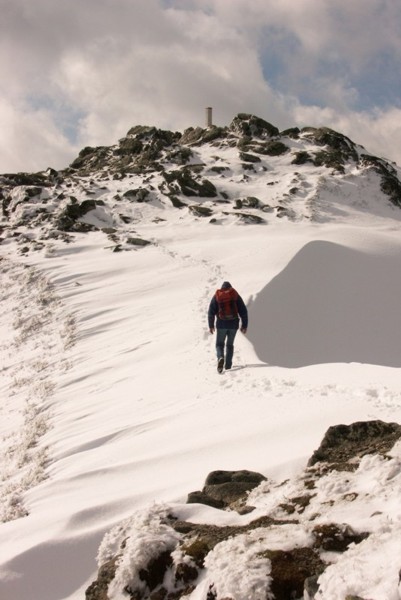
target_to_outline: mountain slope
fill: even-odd
[[[71,168],[59,173],[2,176],[3,212],[1,254],[3,309],[0,321],[3,336],[1,382],[3,395],[2,449],[16,458],[3,481],[2,501],[9,508],[17,498],[21,510],[1,526],[0,570],[5,598],[38,600],[79,599],[96,574],[95,554],[105,533],[137,510],[156,502],[183,502],[190,490],[198,489],[211,470],[253,469],[279,482],[300,472],[330,425],[370,419],[401,421],[401,395],[397,346],[400,249],[396,167],[373,157],[342,136],[323,130],[281,133],[251,117],[239,118],[226,130],[193,130],[180,135],[137,127],[115,147],[84,151]],[[206,328],[206,312],[211,295],[224,279],[229,279],[250,306],[249,336],[237,335],[234,370],[221,376],[216,373],[213,341]],[[29,428],[24,416],[32,399],[46,426],[25,453],[29,460],[38,449],[44,471],[26,487],[21,484],[26,464],[19,461]],[[277,155],[263,154],[273,141],[290,148]],[[24,342],[18,336],[24,324],[32,329]],[[41,377],[48,393],[34,396]],[[314,162],[334,160],[328,139],[338,162],[327,167]],[[321,326],[325,319],[333,319],[336,331]],[[34,291],[42,289],[45,297],[34,302]]]
[[[84,149],[68,169],[59,172],[49,169],[44,173],[5,175],[0,178],[2,207],[2,245],[10,238],[18,240],[21,252],[49,247],[54,239],[71,240],[72,233],[101,230],[107,235],[113,248],[126,249],[141,243],[136,236],[137,225],[152,221],[160,224],[190,222],[199,219],[215,225],[238,223],[266,224],[279,217],[296,221],[326,222],[332,220],[338,223],[346,221],[351,212],[358,209],[362,217],[366,213],[400,219],[398,208],[401,204],[401,187],[398,167],[370,155],[346,137],[329,129],[295,128],[281,133],[269,123],[249,115],[238,115],[228,128],[190,129],[182,134],[158,130],[152,127],[135,126],[116,146]]]

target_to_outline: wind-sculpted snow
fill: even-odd
[[[1,408],[2,416],[1,464],[2,468],[0,494],[0,520],[4,522],[28,515],[28,510],[24,501],[24,494],[32,487],[39,484],[46,476],[46,466],[49,460],[48,449],[39,443],[50,426],[51,414],[48,403],[57,385],[57,375],[70,367],[66,353],[75,341],[75,319],[68,314],[52,286],[47,279],[33,268],[4,259],[0,263],[1,271],[0,297],[2,308],[0,319],[2,336],[0,350],[2,356],[1,377],[3,387],[8,390],[9,398],[5,397]]]
[[[372,161],[357,161],[361,148],[346,141],[337,155],[331,133],[289,131],[279,137],[288,149],[277,155],[266,154],[278,132],[269,128],[264,141],[253,127],[250,140],[235,132],[194,132],[190,148],[174,147],[181,138],[137,128],[121,146],[83,152],[75,168],[32,175],[22,174],[1,176],[0,267],[0,370],[3,519],[0,529],[0,594],[9,600],[81,600],[96,575],[96,552],[105,534],[155,505],[180,506],[180,518],[196,518],[232,526],[234,515],[183,504],[188,492],[198,489],[208,473],[215,470],[254,470],[273,481],[279,494],[285,480],[295,481],[330,425],[374,419],[401,423],[400,332],[399,302],[401,262],[400,211],[383,191],[382,173]],[[233,370],[219,375],[216,370],[215,339],[208,331],[206,315],[211,296],[224,280],[230,280],[249,306],[248,334],[236,336]],[[385,565],[395,529],[375,531],[380,537],[373,553]],[[231,583],[222,580],[225,564],[221,547],[210,569],[223,593],[232,593]],[[369,571],[372,545],[367,539],[359,556],[361,574]],[[331,493],[345,484],[330,479],[320,508],[323,521]],[[242,557],[240,545],[228,545],[242,566],[259,543],[255,539]],[[156,164],[135,165],[136,150],[155,152]],[[347,519],[351,527],[358,523],[360,507],[349,501]],[[268,576],[268,564],[260,560],[247,581],[252,585],[258,572]],[[383,569],[376,584],[387,590],[388,571]],[[259,162],[242,161],[240,151],[260,156]],[[198,196],[214,187],[217,197]],[[386,590],[379,600],[395,600]],[[366,478],[367,486],[376,489],[373,479]],[[129,542],[133,556],[139,546]],[[138,146],[135,131],[144,137]]]
[[[400,300],[401,296],[400,259],[397,254],[363,252],[325,241],[312,241],[303,247],[282,271],[263,288],[250,305],[253,317],[260,325],[249,333],[259,359],[268,364],[291,368],[322,363],[367,363],[399,368],[401,364],[401,321]]]

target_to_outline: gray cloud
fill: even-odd
[[[2,133],[0,144],[0,172],[66,166],[82,146],[115,143],[132,125],[140,123],[174,129],[203,124],[203,106],[214,105],[217,124],[227,124],[239,111],[254,112],[282,128],[297,124],[317,124],[336,127],[374,152],[384,154],[400,161],[397,96],[399,83],[390,73],[399,72],[401,45],[399,34],[401,11],[398,0],[365,0],[361,3],[347,0],[252,0],[134,0],[34,0],[1,0],[0,52],[0,125]],[[379,84],[387,85],[388,93]]]

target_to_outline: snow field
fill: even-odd
[[[316,262],[323,242],[342,246],[377,258],[399,256],[398,232],[375,227],[298,225],[296,229],[281,226],[220,228],[198,223],[184,227],[145,224],[137,231],[157,244],[138,251],[112,254],[102,233],[78,236],[73,246],[55,242],[50,256],[36,254],[12,263],[17,271],[23,261],[38,270],[58,298],[38,333],[36,351],[49,366],[45,380],[55,383],[42,400],[47,409],[46,427],[37,443],[37,451],[46,449],[46,478],[36,482],[23,497],[28,516],[3,524],[4,540],[0,547],[2,585],[7,598],[41,600],[79,600],[96,573],[96,551],[105,533],[138,510],[157,502],[184,502],[188,492],[201,488],[208,472],[218,469],[253,469],[279,481],[300,471],[330,425],[374,418],[401,422],[401,387],[398,368],[385,357],[376,365],[340,362],[295,368],[265,363],[255,351],[257,335],[273,315],[272,306],[266,305],[257,319],[252,310],[266,285],[278,285],[277,295],[288,308],[297,292],[299,276],[308,283],[310,259]],[[249,335],[236,337],[235,369],[218,376],[215,367],[214,339],[207,331],[206,312],[212,293],[227,278],[250,305]],[[18,359],[1,372],[3,392],[11,389],[10,368],[15,370],[31,356],[31,332],[19,347]],[[290,269],[285,289],[275,277],[283,273],[296,255],[312,241],[316,243],[297,269]],[[250,568],[249,586],[258,594],[258,573],[268,574],[267,562]],[[4,434],[21,427],[21,412],[7,413],[9,421]],[[223,548],[216,550],[210,569],[223,572]],[[39,377],[36,370],[25,382],[27,395],[33,394]],[[3,313],[4,340],[14,343],[8,317]],[[34,322],[35,302],[26,304],[25,322]],[[227,515],[207,510],[220,523]],[[66,333],[66,321],[75,327],[72,337]],[[265,346],[274,346],[276,336],[267,336]],[[13,310],[11,298],[7,299],[7,315]],[[300,337],[302,317],[293,335]],[[360,311],[370,310],[369,298]],[[40,291],[42,278],[33,285]],[[337,255],[327,247],[331,260]],[[379,289],[372,300],[380,299]]]

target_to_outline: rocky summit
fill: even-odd
[[[137,235],[135,227],[146,222],[164,224],[197,220],[213,225],[223,225],[229,223],[266,225],[273,220],[282,219],[298,222],[306,220],[320,222],[340,218],[352,207],[363,208],[372,201],[389,214],[401,205],[401,182],[398,166],[374,156],[342,134],[328,128],[294,127],[281,132],[273,125],[253,115],[239,113],[227,127],[189,128],[182,133],[161,130],[150,126],[134,126],[116,145],[84,148],[68,168],[58,171],[51,168],[39,173],[4,174],[0,176],[0,243],[18,243],[21,253],[46,249],[54,238],[72,242],[75,234],[102,231],[111,250],[134,250],[151,242]]]

